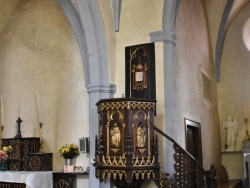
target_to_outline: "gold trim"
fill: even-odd
[[[133,167],[134,166],[150,166],[154,165],[155,161],[155,156],[151,157],[151,155],[148,155],[148,157],[143,157],[135,156],[134,154],[132,162]]]
[[[98,107],[98,112],[105,110],[116,110],[131,109],[129,108],[135,109],[152,110],[156,111],[155,110],[155,103],[153,102],[143,102],[127,101],[123,101],[121,102],[105,102],[101,103]]]
[[[108,179],[110,179],[112,175],[112,177],[115,181],[116,179],[118,174],[119,178],[119,180],[123,180],[122,179],[124,175],[125,179],[127,178],[126,173],[126,171],[120,170],[103,170],[102,173],[102,179],[104,179],[106,175],[107,177],[108,175]]]
[[[147,150],[145,149],[138,149],[138,151],[142,154]]]
[[[119,150],[120,149],[109,149],[115,153],[117,153]]]
[[[138,181],[139,178],[143,179],[148,178],[146,179],[151,179],[151,175],[152,175],[152,179],[155,179],[155,174],[153,170],[137,170],[139,171],[134,171],[132,172],[132,176],[136,175],[135,176]]]
[[[126,167],[126,159],[125,154],[127,153],[125,153],[121,156],[111,156],[107,155],[106,158],[104,155],[102,159],[103,166],[119,166]]]
[[[123,140],[123,135],[121,135],[122,134],[124,134],[125,123],[124,122],[124,116],[122,112],[123,111],[107,111],[107,122],[106,126],[107,132],[107,155],[109,155],[109,152],[110,150],[114,152],[115,153],[116,153],[121,149],[117,148],[121,146],[122,138]],[[115,147],[110,146],[110,139],[112,142],[112,134],[110,134],[110,130],[111,131],[117,126],[120,132],[120,134],[119,140],[118,141],[116,146],[115,144]],[[119,116],[119,120],[122,124],[121,125],[123,129],[123,131],[120,131],[120,127],[115,123],[115,124],[111,130],[110,127],[110,122],[114,120],[113,116],[115,115],[113,114],[118,114]]]

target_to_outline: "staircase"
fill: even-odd
[[[180,188],[217,188],[217,181],[215,167],[216,166],[212,165],[211,166],[210,170],[205,171],[196,159],[191,155],[184,149],[174,140],[159,129],[158,128],[154,126],[154,130],[171,142],[173,143],[173,146],[175,153],[173,157],[175,162],[174,166],[175,172],[174,176],[174,180],[169,176],[165,174],[162,171],[160,174],[160,180],[156,182],[157,186],[163,188],[175,188],[173,187]]]

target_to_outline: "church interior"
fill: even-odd
[[[76,144],[80,149],[80,138],[88,138],[89,152],[80,152],[73,160],[74,165],[81,166],[84,170],[88,169],[90,174],[77,176],[74,180],[74,187],[113,187],[108,178],[101,182],[96,174],[96,135],[101,135],[99,108],[100,101],[107,99],[127,100],[134,95],[126,90],[133,83],[128,78],[131,74],[127,69],[128,63],[126,51],[128,47],[149,44],[153,44],[154,64],[153,71],[147,78],[148,83],[155,82],[144,87],[154,92],[155,112],[149,111],[155,130],[148,128],[148,137],[151,130],[156,134],[158,129],[170,137],[180,146],[189,152],[189,148],[199,150],[197,159],[204,170],[209,170],[212,164],[216,167],[225,166],[229,180],[246,180],[245,153],[250,153],[250,148],[248,131],[250,127],[250,84],[248,83],[250,66],[250,4],[248,0],[132,0],[10,0],[12,1],[0,0],[0,77],[1,115],[0,136],[3,143],[20,135],[24,138],[39,138],[44,152],[52,156],[52,171],[63,171],[65,162],[59,151],[61,147],[67,144]],[[162,171],[174,179],[175,169],[173,155],[173,144],[159,134],[159,165]],[[156,183],[150,178],[141,187],[157,187]],[[135,79],[144,81],[141,73],[135,72]],[[118,137],[113,144],[117,144],[122,138]],[[139,124],[137,130],[146,131]],[[128,129],[125,136],[132,136]],[[153,70],[143,65],[145,70]],[[140,148],[145,147],[143,140]],[[136,98],[144,100],[144,96]],[[190,135],[194,140],[188,140]],[[145,151],[141,148],[140,153]]]

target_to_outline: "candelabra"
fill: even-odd
[[[245,139],[245,141],[250,140],[250,137],[248,131],[248,119],[246,117],[245,120],[246,134],[244,141]]]
[[[39,123],[40,129],[40,139],[39,146],[40,144],[39,149],[39,153],[44,153],[43,147],[42,134],[42,129],[43,123],[41,122]]]

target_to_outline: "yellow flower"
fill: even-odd
[[[64,147],[63,145],[59,150],[61,158],[62,157],[66,159],[71,159],[77,156],[78,154],[79,156],[79,150],[77,146],[78,145],[73,144],[67,145],[67,143]]]

